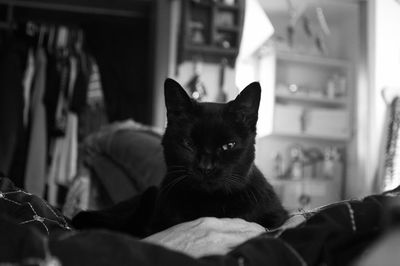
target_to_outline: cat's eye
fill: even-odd
[[[189,140],[185,138],[184,140],[183,138],[183,143],[186,148],[192,149],[193,147],[193,143]]]
[[[235,144],[237,143],[233,142],[229,142],[221,146],[221,149],[224,151],[230,150],[235,147]]]

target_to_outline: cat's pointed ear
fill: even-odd
[[[254,113],[258,113],[259,104],[261,95],[261,88],[259,82],[253,82],[244,88],[234,101],[234,102],[236,106],[244,109],[248,112]]]
[[[259,82],[253,82],[244,88],[238,96],[230,103],[231,107],[231,110],[239,115],[240,120],[250,123],[251,126],[255,126],[258,118],[258,111],[260,102],[261,92],[261,87]]]
[[[167,116],[169,117],[172,115],[177,116],[186,114],[189,112],[192,105],[192,101],[186,92],[180,84],[173,79],[167,78],[164,84],[164,89],[165,101],[167,112]]]

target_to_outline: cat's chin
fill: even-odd
[[[229,192],[230,193],[244,188],[246,184],[234,183],[230,182],[229,179],[221,178],[222,177],[218,178],[204,178],[202,181],[198,180],[192,184],[194,189],[199,190],[210,192],[223,191]]]

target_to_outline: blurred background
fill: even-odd
[[[398,138],[400,125],[400,36],[397,31],[400,24],[400,2],[392,0],[146,0],[0,0],[0,172],[29,192],[45,197],[52,205],[63,208],[66,215],[72,215],[79,209],[94,209],[110,205],[142,191],[150,185],[158,185],[165,171],[160,143],[166,120],[163,93],[163,83],[166,77],[174,78],[182,84],[190,95],[199,101],[226,102],[233,99],[251,81],[260,81],[262,89],[256,148],[256,164],[273,185],[287,208],[293,210],[314,208],[339,200],[358,197],[391,188],[400,183]]]

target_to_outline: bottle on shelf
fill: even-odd
[[[290,178],[294,180],[299,180],[303,178],[303,157],[302,148],[298,146],[295,146],[290,149],[291,164],[290,169]]]
[[[284,177],[285,172],[284,161],[282,156],[281,153],[277,153],[274,159],[274,174],[276,178],[280,178]]]

